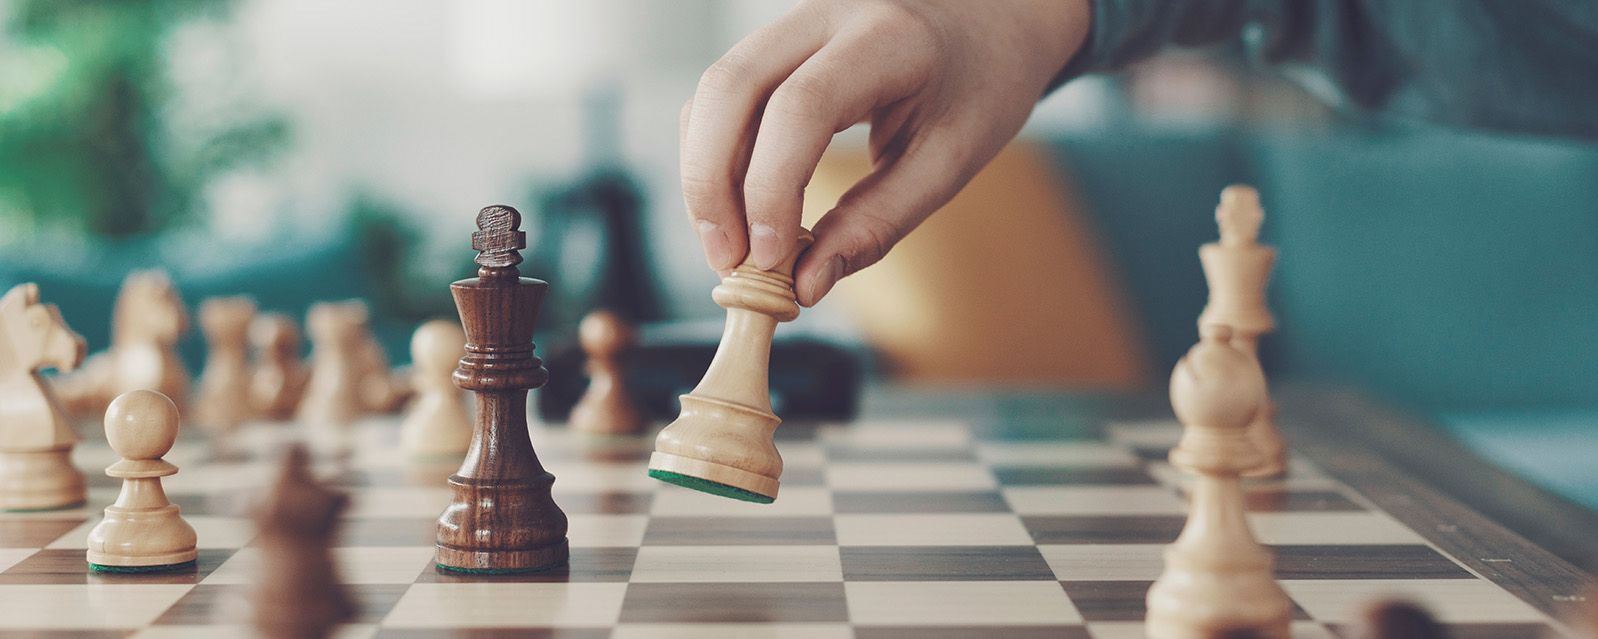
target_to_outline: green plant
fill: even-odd
[[[52,227],[114,237],[157,231],[193,218],[200,194],[211,178],[238,165],[265,159],[286,139],[287,126],[281,119],[240,109],[237,117],[198,131],[173,113],[172,105],[179,94],[171,80],[168,45],[171,34],[186,24],[225,18],[233,0],[12,0],[1,23],[7,35],[0,42],[0,222],[23,227]]]

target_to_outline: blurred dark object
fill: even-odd
[[[1374,603],[1364,609],[1362,617],[1354,635],[1355,639],[1444,639],[1448,636],[1441,625],[1423,607],[1410,602],[1398,600],[1387,600]]]
[[[470,251],[460,250],[449,253],[459,264],[444,277],[428,276],[430,271],[418,267],[423,259],[432,259],[422,254],[423,236],[412,221],[416,218],[396,205],[364,194],[355,197],[349,206],[353,239],[364,281],[369,282],[369,292],[365,297],[379,317],[406,323],[419,323],[436,317],[453,317],[456,312],[447,291],[449,283],[475,271]]]
[[[13,44],[0,62],[0,73],[30,82],[0,112],[0,213],[9,213],[28,226],[56,226],[104,236],[125,236],[159,230],[192,218],[203,190],[213,176],[269,156],[286,138],[287,124],[282,119],[246,108],[221,108],[197,115],[174,107],[180,96],[169,74],[171,33],[199,19],[219,19],[232,7],[232,0],[76,0],[20,0],[11,3],[7,34]]]
[[[620,145],[620,91],[612,85],[602,85],[589,92],[585,102],[585,174],[573,182],[547,190],[538,197],[538,217],[529,228],[528,274],[550,281],[553,300],[541,318],[541,332],[569,335],[584,315],[593,309],[606,308],[633,324],[663,320],[657,285],[650,273],[643,236],[645,200],[639,184],[623,160]]]
[[[863,374],[858,354],[833,342],[810,338],[778,338],[773,344],[770,365],[770,384],[775,412],[786,421],[849,420],[857,414]],[[648,419],[664,422],[675,418],[679,411],[678,396],[692,389],[709,366],[718,344],[719,322],[713,326],[705,323],[703,331],[683,331],[666,338],[651,338],[649,330],[626,364],[626,385]],[[587,386],[586,357],[577,344],[569,342],[553,346],[544,364],[550,372],[550,381],[536,395],[538,415],[546,421],[564,422]]]

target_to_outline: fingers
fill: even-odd
[[[920,81],[914,65],[901,63],[878,44],[859,37],[835,39],[799,67],[774,90],[762,113],[743,184],[744,213],[748,224],[749,259],[757,268],[770,269],[788,256],[793,249],[799,232],[804,189],[834,134],[865,118],[872,110],[908,95]]]
[[[705,72],[685,113],[681,134],[681,171],[685,202],[711,267],[721,272],[731,268],[744,257],[746,235],[741,193],[743,176],[762,102],[787,77],[824,44],[824,25],[806,14],[796,11],[744,39]]]
[[[884,163],[848,191],[839,201],[838,205],[818,222],[813,230],[817,240],[802,257],[795,272],[796,293],[802,306],[813,306],[828,293],[837,281],[882,259],[893,246],[953,196],[969,177],[958,142],[944,143],[928,142]],[[944,132],[940,139],[958,138]]]

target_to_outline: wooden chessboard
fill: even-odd
[[[344,463],[323,459],[318,470],[354,497],[335,556],[363,612],[340,636],[779,637],[1141,637],[1144,593],[1161,569],[1161,551],[1184,524],[1183,478],[1163,458],[1179,431],[1167,414],[1121,398],[1050,396],[1040,402],[995,395],[876,395],[862,420],[845,425],[784,424],[778,441],[787,465],[778,502],[762,506],[702,495],[645,477],[650,440],[594,440],[538,425],[532,437],[556,480],[555,496],[570,517],[571,567],[558,573],[492,577],[440,573],[432,565],[433,523],[447,497],[443,481],[451,464],[407,462],[396,450],[397,418],[374,419],[360,425],[354,454]],[[1327,465],[1295,454],[1288,479],[1251,484],[1248,499],[1256,535],[1276,550],[1278,578],[1295,603],[1295,637],[1338,637],[1361,604],[1376,597],[1405,596],[1428,605],[1459,639],[1556,636],[1555,608],[1575,594],[1587,575],[1446,496],[1390,479],[1366,494],[1353,486],[1400,471],[1370,455],[1345,447],[1324,455]],[[118,490],[110,478],[92,474],[89,505],[69,512],[0,514],[0,634],[163,637],[236,636],[258,561],[244,509],[271,471],[270,450],[299,433],[288,425],[258,424],[243,434],[241,459],[213,460],[198,440],[183,440],[168,458],[183,468],[165,487],[200,535],[199,568],[190,574],[91,575],[84,562],[85,535]],[[77,453],[83,467],[102,467],[111,460],[102,440],[89,440]],[[1504,552],[1491,556],[1469,551],[1483,540]],[[1337,475],[1350,467],[1363,479],[1344,481]]]

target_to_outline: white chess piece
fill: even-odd
[[[1148,592],[1145,632],[1154,639],[1169,639],[1223,636],[1236,631],[1265,639],[1287,639],[1292,604],[1273,577],[1273,554],[1255,540],[1247,522],[1240,473],[1259,464],[1260,454],[1246,438],[1246,428],[1260,408],[1266,392],[1263,374],[1254,360],[1229,344],[1233,337],[1229,327],[1213,323],[1204,328],[1201,341],[1175,366],[1170,383],[1171,404],[1184,428],[1182,439],[1169,456],[1173,465],[1197,475],[1191,489],[1188,521],[1178,539],[1165,550],[1165,570]]]
[[[197,538],[194,529],[181,517],[178,506],[170,502],[163,490],[161,478],[178,473],[178,467],[162,459],[175,443],[180,421],[177,406],[163,394],[147,390],[137,390],[123,394],[112,401],[105,414],[105,429],[109,445],[123,459],[106,469],[106,475],[123,479],[123,486],[117,500],[104,510],[104,519],[91,530],[88,536],[87,560],[95,570],[138,572],[186,567],[197,558]]]
[[[1232,346],[1258,361],[1258,344],[1261,336],[1274,330],[1275,322],[1266,302],[1266,287],[1277,256],[1275,249],[1257,243],[1264,216],[1257,191],[1245,185],[1232,185],[1223,190],[1215,215],[1220,233],[1219,241],[1201,246],[1199,254],[1210,292],[1208,304],[1198,319],[1199,326],[1214,323],[1224,324],[1232,328]],[[1248,438],[1261,453],[1260,464],[1244,473],[1247,477],[1278,477],[1286,473],[1287,453],[1283,439],[1275,423],[1275,406],[1266,392],[1262,409],[1248,428]]]
[[[73,464],[70,456],[77,440],[69,418],[53,392],[50,382],[39,375],[38,369],[49,367],[68,372],[82,362],[86,349],[83,338],[66,325],[55,306],[40,302],[38,286],[28,283],[16,286],[0,298],[0,510],[42,510],[74,507],[86,501],[85,477]]]
[[[411,455],[421,457],[453,456],[465,453],[469,446],[473,432],[469,409],[463,392],[455,386],[451,376],[464,353],[465,335],[459,323],[445,320],[434,320],[421,325],[413,334],[411,345],[413,382],[416,392],[401,426],[401,446]]]

